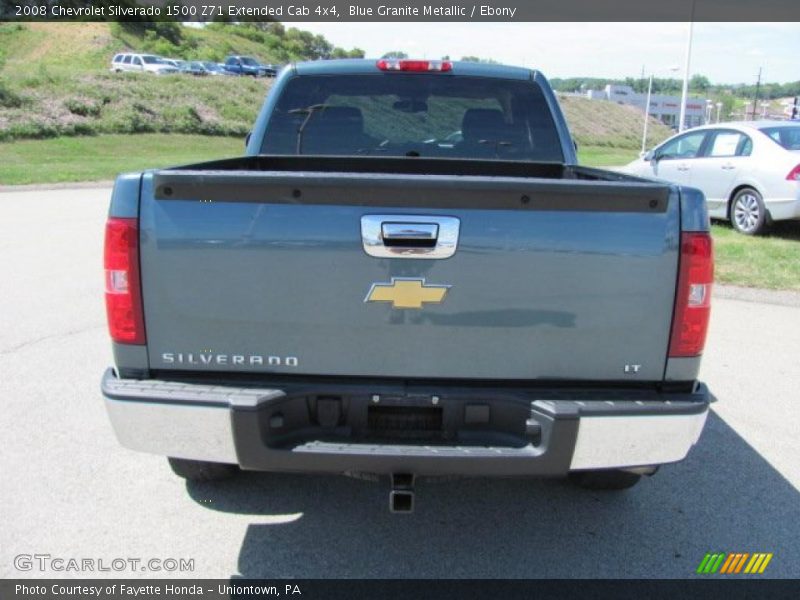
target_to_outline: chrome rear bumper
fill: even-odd
[[[710,394],[700,383],[694,392],[677,394],[618,390],[496,390],[443,386],[431,394],[379,386],[382,393],[373,393],[368,384],[330,386],[317,390],[307,384],[299,391],[260,387],[240,387],[148,380],[119,379],[110,368],[103,377],[102,392],[117,438],[126,448],[180,458],[238,464],[244,468],[265,471],[404,473],[423,475],[562,475],[572,470],[623,468],[658,465],[682,460],[700,437],[708,412]],[[379,405],[389,410],[383,421],[393,423],[392,407],[400,407],[399,415],[412,414],[412,426],[431,413],[443,433],[437,440],[398,438],[376,440],[375,423],[368,418]]]

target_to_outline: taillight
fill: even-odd
[[[138,226],[136,218],[120,218],[110,217],[106,223],[104,257],[105,281],[105,294],[109,331],[112,339],[116,342],[128,344],[145,344],[145,334],[139,274],[139,257]]]
[[[800,164],[799,164],[793,168],[786,177],[787,180],[792,181],[800,181]]]
[[[704,347],[710,315],[710,299],[713,280],[713,246],[710,234],[706,233],[681,233],[680,262],[676,300],[669,351],[669,357],[689,357],[701,355]]]
[[[425,72],[448,72],[452,70],[452,62],[439,60],[420,60],[398,59],[379,59],[376,64],[379,69],[385,71]]]

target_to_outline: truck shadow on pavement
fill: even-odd
[[[416,487],[416,512],[397,516],[388,511],[389,481],[371,482],[342,477],[247,473],[225,484],[187,484],[191,498],[208,509],[254,516],[239,550],[237,578],[390,578],[691,577],[706,552],[774,552],[774,557],[764,576],[796,578],[800,547],[800,493],[716,414],[710,415],[701,441],[683,463],[667,466],[626,492],[599,493],[582,490],[560,480],[492,479],[419,480]]]

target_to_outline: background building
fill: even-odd
[[[588,90],[586,94],[589,99],[595,99],[606,100],[638,107],[644,112],[648,94],[635,92],[630,86],[609,84],[602,90]],[[671,127],[677,127],[679,122],[681,97],[658,94],[651,94],[649,114]],[[694,127],[705,123],[707,102],[705,99],[688,97],[686,111],[686,128]]]

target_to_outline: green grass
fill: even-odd
[[[271,79],[254,80],[248,77],[209,77],[197,78],[180,75],[157,76],[139,73],[109,73],[111,57],[117,52],[146,45],[147,40],[124,32],[118,24],[98,23],[29,23],[23,25],[0,24],[0,141],[108,134],[173,133],[243,137],[250,128],[271,84]],[[226,36],[220,32],[183,28],[186,39],[198,40],[196,47],[209,51],[205,38],[215,39],[214,51],[221,56],[228,50],[264,56],[256,51],[258,44],[232,34]]]
[[[70,75],[101,69],[106,66],[108,53],[112,51],[113,39],[106,24],[94,23],[70,24],[66,27],[54,27],[49,24],[40,25],[18,24],[0,24],[0,50],[4,58],[2,69],[2,77],[24,80],[44,68]]]
[[[579,146],[578,151],[579,162],[585,165],[595,167],[618,166],[625,165],[638,157],[639,149],[618,148],[599,146]]]
[[[0,140],[51,138],[62,136],[129,133],[176,133],[243,137],[250,128],[273,80],[232,77],[209,77],[197,78],[181,75],[159,75],[103,72],[66,78],[62,74],[46,69],[34,73],[24,85],[11,86],[0,82]]]
[[[239,155],[245,150],[243,138],[214,137],[173,134],[144,134],[140,135],[111,135],[91,137],[65,137],[47,140],[25,140],[0,144],[0,183],[10,185],[40,183],[96,181],[113,179],[120,172],[170,166]]]
[[[629,150],[635,150],[641,147],[644,122],[642,112],[633,106],[621,105],[614,102],[595,100],[582,97],[559,95],[559,102],[567,120],[572,134],[580,147],[605,147]],[[648,123],[647,147],[651,148],[671,135],[670,129],[657,120],[651,117]]]
[[[775,223],[768,236],[758,237],[745,236],[736,232],[727,224],[716,224],[711,227],[715,245],[715,280],[719,283],[771,289],[800,290],[800,222],[789,221]]]
[[[109,135],[66,137],[42,140],[22,140],[0,143],[0,183],[9,185],[39,183],[91,181],[112,179],[118,172],[165,166],[242,154],[244,149],[243,137],[229,137],[171,134],[141,134],[137,135]],[[581,163],[593,166],[619,165],[631,161],[637,151],[600,147],[585,147],[580,152]]]

